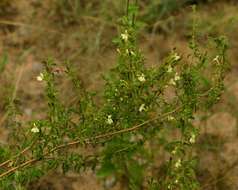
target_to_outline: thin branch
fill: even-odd
[[[7,171],[1,174],[0,177],[1,178],[10,174],[17,170],[33,163],[39,161],[39,159],[35,158],[36,159],[32,159],[25,162],[20,165],[10,169],[10,170]]]
[[[88,138],[83,141],[82,140],[78,140],[74,141],[64,144],[58,146],[45,153],[43,156],[43,158],[54,152],[64,148],[77,145],[82,143],[83,142],[87,144],[91,144],[92,143],[96,140],[104,138],[108,138],[113,136],[129,132],[134,131],[139,129],[143,126],[153,121],[160,119],[162,119],[175,112],[179,110],[182,107],[177,107],[177,108],[171,111],[166,113],[161,116],[156,116],[158,117],[153,118],[142,123],[134,126],[134,127],[124,129],[117,131],[104,134],[98,135],[92,138]],[[18,166],[17,166],[6,171],[1,174],[0,173],[0,178],[2,178],[10,174],[15,172],[17,170],[25,167],[29,165],[39,161],[42,160],[42,156],[41,158],[34,158],[23,163]]]
[[[13,162],[14,159],[17,158],[25,153],[29,150],[31,149],[29,148],[32,148],[36,142],[35,140],[32,144],[24,149],[19,153],[14,156],[10,159],[0,164],[0,168],[12,162]]]

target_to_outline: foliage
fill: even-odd
[[[229,67],[226,55],[227,43],[225,37],[219,37],[214,40],[213,51],[202,51],[196,40],[196,21],[194,20],[190,44],[191,53],[186,60],[174,49],[163,62],[156,68],[146,68],[145,60],[137,44],[137,32],[140,26],[134,18],[139,8],[133,4],[128,4],[127,15],[121,19],[121,33],[114,41],[117,47],[118,57],[118,64],[104,77],[105,81],[104,95],[102,99],[103,104],[96,104],[94,94],[86,91],[82,85],[70,63],[65,63],[65,73],[74,86],[77,102],[72,106],[66,106],[59,98],[60,93],[57,89],[57,81],[58,73],[56,65],[52,59],[45,60],[45,70],[37,77],[38,81],[45,84],[45,98],[48,105],[47,118],[30,122],[28,127],[23,127],[13,119],[17,111],[13,100],[10,106],[9,125],[13,125],[12,130],[13,142],[7,146],[1,146],[0,151],[0,187],[7,190],[12,189],[25,189],[30,182],[38,179],[52,170],[61,169],[64,174],[71,170],[81,172],[88,167],[96,172],[99,178],[105,179],[112,176],[126,188],[134,190],[143,188],[158,189],[174,189],[191,190],[199,189],[199,184],[196,177],[196,167],[197,159],[192,150],[200,130],[193,125],[194,114],[199,111],[208,110],[219,100],[224,88],[224,77]],[[159,169],[161,176],[150,176],[151,167],[156,164],[159,151],[168,156],[162,162]],[[91,145],[97,148],[90,154],[83,153],[78,149],[86,149]],[[166,95],[166,91],[174,96],[169,99]],[[175,131],[179,132],[176,138],[171,134]]]
[[[64,25],[75,23],[79,23],[81,17],[85,16],[89,18],[99,17],[98,20],[100,20],[102,16],[104,20],[108,22],[114,20],[123,14],[125,8],[123,5],[127,0],[114,1],[106,0],[102,2],[98,3],[98,1],[94,0],[89,1],[81,0],[56,0],[51,2],[51,14],[55,16],[60,18],[60,22]],[[144,11],[139,14],[139,19],[147,24],[151,24],[157,21],[162,19],[166,19],[166,17],[171,16],[173,12],[179,11],[182,7],[203,2],[204,3],[212,2],[212,0],[205,1],[189,0],[183,0],[179,1],[175,0],[152,0],[150,1],[142,0],[138,2],[139,6],[143,7]]]

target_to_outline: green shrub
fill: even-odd
[[[213,49],[208,51],[201,51],[196,40],[196,25],[194,20],[192,36],[190,43],[191,53],[187,59],[173,50],[158,68],[148,68],[144,66],[145,60],[137,45],[137,32],[140,27],[134,19],[138,8],[133,3],[128,8],[128,14],[121,19],[121,33],[114,41],[117,47],[118,57],[118,64],[104,77],[105,81],[104,94],[100,105],[95,102],[94,94],[85,90],[77,77],[76,72],[68,62],[65,65],[67,76],[72,82],[77,100],[75,104],[69,107],[65,106],[59,98],[59,92],[57,88],[57,74],[53,60],[49,59],[45,62],[45,70],[36,79],[46,84],[45,95],[48,106],[47,118],[30,122],[28,127],[24,127],[13,119],[17,113],[13,111],[9,118],[14,139],[10,145],[0,147],[0,187],[7,190],[12,189],[25,189],[29,183],[38,179],[52,170],[61,169],[63,173],[70,171],[81,172],[88,168],[94,170],[100,179],[106,179],[113,176],[116,181],[122,183],[126,188],[135,190],[144,188],[155,189],[181,189],[185,190],[200,189],[195,170],[197,158],[193,151],[193,147],[199,134],[199,129],[193,125],[194,116],[197,112],[210,109],[214,104],[218,102],[224,88],[223,80],[228,69],[228,64],[226,55],[227,43],[224,37],[215,38]],[[89,155],[78,150],[87,149],[91,144],[96,149]],[[150,174],[159,161],[160,165],[156,170],[159,176]],[[171,99],[166,96],[168,92],[173,95]],[[163,159],[157,160],[159,155],[165,155]],[[14,111],[14,104],[8,108]],[[178,132],[176,136],[171,134]]]

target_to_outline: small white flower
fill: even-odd
[[[212,60],[215,62],[219,64],[220,63],[219,60],[219,55],[218,55]]]
[[[173,55],[173,59],[176,61],[180,60],[181,57],[176,53]]]
[[[137,55],[132,51],[130,51],[130,54],[134,56]]]
[[[181,159],[178,159],[176,163],[175,164],[175,168],[178,168],[182,166],[181,163]]]
[[[171,66],[172,65],[169,65],[167,71],[168,73],[172,73],[173,69]]]
[[[145,108],[145,104],[142,104],[139,108],[139,112],[145,111],[146,109]]]
[[[112,116],[110,115],[108,115],[106,123],[110,125],[113,124]]]
[[[175,87],[176,83],[175,81],[172,77],[172,79],[170,79],[169,83],[170,85],[174,85]]]
[[[174,79],[176,81],[180,80],[180,77],[178,73],[176,71]]]
[[[119,48],[117,48],[116,50],[120,55],[121,53],[121,52]]]
[[[176,85],[176,81],[177,81],[181,79],[178,73],[176,71],[174,78],[170,79],[169,83],[170,85],[174,85],[175,86]]]
[[[134,51],[127,49],[125,51],[126,55],[135,56],[136,55]]]
[[[173,116],[168,116],[167,120],[168,118],[168,121],[171,121],[175,119]]]
[[[171,153],[174,155],[178,152],[178,147],[176,146]]]
[[[141,82],[145,82],[146,81],[145,76],[143,73],[142,74],[138,76],[138,80]]]
[[[41,73],[37,76],[36,80],[37,78],[37,81],[43,81],[44,77],[43,73]]]
[[[175,182],[175,184],[178,184],[178,179],[176,179]]]
[[[32,133],[39,133],[40,131],[38,127],[34,126],[31,130]]]
[[[196,138],[195,134],[192,134],[189,140],[190,143],[193,144],[196,142]]]
[[[128,36],[129,38],[128,33],[128,31],[126,30],[124,31],[126,32],[121,34],[121,38],[126,42],[128,41]]]
[[[178,152],[177,151],[175,148],[172,152],[173,156],[174,155]]]

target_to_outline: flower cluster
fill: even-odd
[[[39,133],[40,131],[38,127],[37,127],[35,123],[32,125],[34,125],[32,129],[31,130],[32,133]]]
[[[113,122],[112,115],[108,115],[107,118],[106,123],[110,125],[114,123]]]
[[[145,76],[143,73],[139,75],[138,76],[138,80],[141,82],[145,82],[146,81]]]
[[[45,74],[41,73],[36,77],[37,81],[41,81],[40,82],[44,80],[44,75]]]

